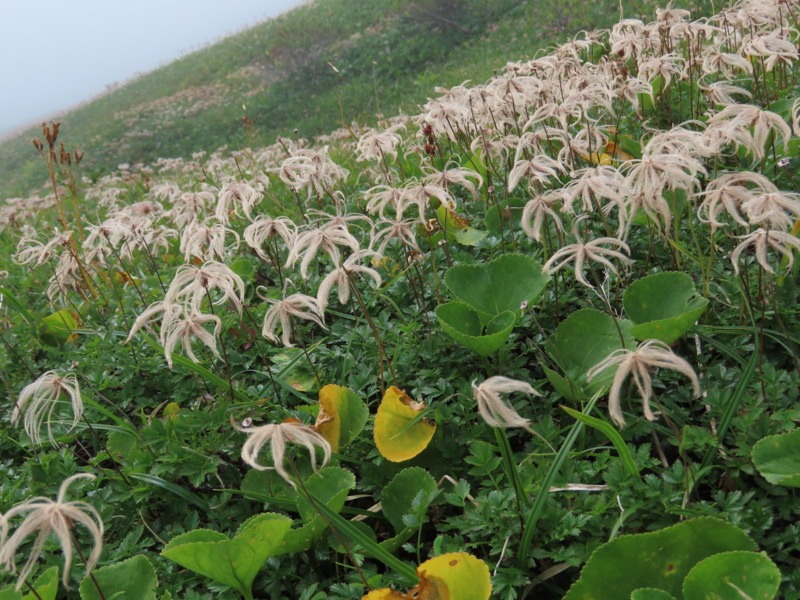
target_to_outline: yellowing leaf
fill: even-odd
[[[175,402],[171,402],[166,405],[163,412],[165,417],[173,421],[177,417],[180,411],[180,405]]]
[[[613,156],[618,160],[625,161],[633,159],[634,157],[633,155],[623,150],[619,145],[612,141],[606,145],[605,150],[605,154]]]
[[[387,588],[374,590],[363,596],[362,600],[408,600],[411,598],[405,594],[400,593]]]
[[[421,595],[420,598],[435,600],[489,600],[491,592],[491,584],[488,566],[481,560],[469,554],[459,552],[440,555],[421,564],[417,569],[417,574],[420,578],[420,591],[427,591],[427,595]]]
[[[377,448],[386,459],[393,462],[400,462],[411,459],[423,451],[429,444],[434,434],[436,428],[436,424],[424,419],[419,419],[419,415],[425,407],[424,403],[416,402],[403,391],[392,385],[386,392],[378,409],[375,420],[374,437]]]
[[[62,309],[52,314],[42,318],[39,330],[39,337],[45,343],[52,346],[60,346],[68,342],[74,342],[78,339],[75,330],[81,326],[80,315],[67,309]]]
[[[365,403],[352,391],[348,388],[329,383],[320,390],[319,395],[320,408],[315,427],[316,431],[330,443],[332,450],[336,452],[351,442],[363,428],[368,417],[368,409]]]
[[[589,153],[583,152],[579,152],[580,156],[594,166],[601,165],[611,165],[611,157],[606,154],[599,154],[595,152]]]
[[[421,564],[416,570],[420,582],[405,594],[387,589],[373,590],[361,599],[366,600],[488,600],[492,591],[488,566],[481,560],[469,554],[460,552],[440,555]]]

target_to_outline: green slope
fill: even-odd
[[[579,30],[608,26],[619,17],[617,0],[603,0],[588,5],[578,0],[414,0],[318,0],[183,58],[135,80],[59,118],[62,123],[61,137],[68,149],[79,148],[85,152],[81,173],[95,179],[123,163],[152,162],[159,157],[184,156],[226,145],[232,148],[273,143],[277,135],[311,136],[326,133],[354,119],[369,124],[378,112],[388,117],[425,101],[437,86],[450,86],[466,80],[484,81],[508,61],[521,59]],[[0,144],[0,198],[27,195],[46,183],[46,172],[30,141],[42,132],[32,129]],[[626,17],[642,11],[652,14],[652,7],[626,8]]]

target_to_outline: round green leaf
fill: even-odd
[[[318,500],[322,501],[336,512],[340,511],[350,490],[355,486],[355,476],[349,470],[338,467],[326,467],[311,475],[305,482],[305,488]],[[298,509],[304,521],[309,522],[319,516],[318,512],[303,494],[299,494],[297,501]]]
[[[556,386],[560,394],[565,388],[571,390],[568,399],[581,400],[580,394],[571,392],[573,388],[590,397],[596,393],[609,387],[617,368],[613,367],[594,378],[591,383],[585,383],[586,373],[615,350],[625,347],[632,347],[636,344],[630,332],[632,325],[630,321],[619,319],[615,321],[607,314],[594,309],[582,309],[573,313],[561,323],[547,345],[548,353],[564,372],[564,382]]]
[[[681,272],[663,272],[640,279],[630,285],[623,296],[623,305],[628,316],[637,324],[630,331],[638,340],[659,339],[669,345],[688,331],[705,311],[709,300],[697,294],[691,276]]]
[[[445,275],[445,283],[455,296],[478,312],[484,322],[499,314],[509,311],[517,314],[523,302],[533,302],[543,290],[550,276],[542,273],[541,265],[532,258],[519,254],[506,254],[490,262],[471,265],[457,265],[450,268]]]
[[[93,571],[93,576],[106,598],[115,598],[115,600],[156,600],[157,578],[153,567],[148,559],[143,555],[138,555],[124,561]],[[80,584],[79,590],[82,600],[100,600],[100,596],[94,583],[90,577],[86,576]]]
[[[384,489],[381,502],[383,513],[398,533],[407,527],[403,522],[403,516],[412,513],[422,516],[429,505],[429,499],[416,507],[411,507],[416,495],[422,493],[424,498],[430,498],[435,494],[437,487],[436,481],[426,470],[419,467],[411,467],[401,470]]]
[[[514,313],[507,311],[492,318],[487,325],[485,334],[478,314],[468,306],[460,302],[452,302],[437,307],[435,313],[443,330],[460,344],[482,356],[487,356],[501,348],[512,332],[516,318]]]
[[[594,552],[585,566],[578,581],[571,588],[563,600],[616,600],[629,597],[633,591],[642,588],[655,588],[664,590],[678,598],[682,597],[681,589],[687,574],[701,560],[719,553],[736,550],[756,550],[756,545],[741,529],[720,519],[708,517],[699,517],[656,532],[623,536],[606,543]]]
[[[796,429],[788,433],[770,436],[762,439],[753,447],[752,454],[753,462],[760,474],[771,483],[791,487],[800,487],[800,429]]]
[[[715,600],[739,600],[746,598],[757,600],[769,600],[776,597],[781,579],[780,570],[767,556],[761,553],[742,551],[720,553],[702,560],[686,576],[683,586],[684,600],[703,600],[711,598]]]
[[[232,271],[241,277],[243,281],[252,282],[255,278],[256,269],[250,259],[244,257],[233,261],[229,265]]]
[[[318,502],[322,502],[337,514],[343,507],[349,491],[355,486],[355,477],[350,471],[337,467],[326,467],[311,475],[305,482],[305,489],[313,495]],[[297,506],[302,518],[305,522],[301,527],[292,529],[287,532],[278,549],[278,554],[288,554],[307,550],[316,540],[320,538],[328,527],[328,523],[304,494],[299,494],[297,501]]]

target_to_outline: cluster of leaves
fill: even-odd
[[[353,125],[313,141],[280,139],[273,145],[124,168],[83,189],[74,177],[73,156],[58,151],[58,127],[46,126],[37,145],[55,186],[50,198],[17,199],[2,214],[2,286],[0,375],[7,399],[1,430],[0,564],[12,572],[24,554],[42,563],[27,581],[43,597],[55,597],[57,572],[87,599],[120,592],[139,598],[251,597],[488,599],[526,595],[620,597],[697,597],[722,591],[765,597],[796,594],[797,507],[786,487],[798,485],[794,427],[800,362],[796,289],[800,202],[791,167],[800,151],[796,3],[741,2],[708,20],[691,21],[686,10],[659,9],[652,24],[626,19],[605,32],[588,33],[536,59],[511,64],[484,85],[446,89],[413,116],[400,115],[375,129]],[[102,555],[91,577],[64,566],[54,543],[81,548],[99,532],[75,526],[72,539],[50,520],[17,520],[44,505],[53,513],[87,509],[105,523]],[[87,502],[42,501],[78,473],[97,477],[71,493]],[[602,591],[596,581],[611,569],[621,574]]]

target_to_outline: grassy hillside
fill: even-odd
[[[432,600],[800,598],[800,431],[800,289],[800,84],[800,0],[744,0],[705,20],[674,7],[655,11],[653,21],[625,20],[525,59],[546,36],[559,37],[594,16],[553,4],[486,4],[441,1],[365,8],[330,2],[302,10],[262,40],[253,32],[184,60],[141,81],[43,132],[54,193],[0,206],[0,599],[137,598],[152,600]],[[91,183],[76,183],[59,145],[85,135],[89,169],[199,150],[202,155],[119,168]],[[433,98],[390,119],[377,116],[428,95]],[[314,140],[261,140],[294,130]]]
[[[278,135],[312,136],[334,130],[343,120],[374,121],[376,114],[390,115],[413,108],[434,93],[434,87],[454,85],[468,79],[482,83],[508,61],[528,57],[549,44],[582,29],[609,26],[618,16],[617,2],[610,0],[587,4],[575,1],[453,0],[376,0],[367,3],[350,0],[319,0],[264,23],[143,76],[59,118],[66,145],[84,150],[83,174],[95,178],[122,163],[150,162],[159,157],[187,157],[195,152],[227,145],[232,148],[272,143]],[[0,145],[0,197],[24,196],[45,184],[46,173],[29,140],[42,134],[35,127]],[[626,17],[653,9],[639,5],[626,7]]]

